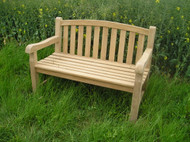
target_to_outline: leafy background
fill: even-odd
[[[0,3],[0,36],[1,46],[10,40],[16,39],[21,45],[25,42],[36,40],[38,41],[54,35],[54,25],[55,17],[59,16],[65,19],[98,19],[115,21],[139,26],[147,28],[152,25],[157,26],[157,32],[156,36],[153,60],[153,70],[160,71],[165,74],[175,76],[181,75],[186,77],[190,77],[190,14],[190,4],[189,0],[177,1],[179,0],[166,0],[168,1],[160,0],[137,0],[139,1],[133,0],[93,0],[89,1],[85,0],[56,0],[52,1],[48,0],[35,0],[31,1],[23,0],[2,0]]]

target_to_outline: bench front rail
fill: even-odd
[[[119,90],[133,93],[130,116],[129,120],[133,121],[137,120],[139,107],[145,88],[146,83],[148,79],[150,68],[155,34],[156,28],[152,26],[148,29],[130,25],[100,20],[63,20],[59,17],[57,17],[55,27],[55,36],[49,38],[39,43],[31,44],[26,47],[26,51],[30,56],[30,66],[33,92],[36,90],[38,79],[38,73],[41,73],[59,77],[82,82]],[[51,55],[41,60],[37,61],[37,51],[42,49],[55,43],[55,52]]]

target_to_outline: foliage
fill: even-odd
[[[8,40],[15,39],[20,43],[32,40],[41,40],[54,35],[54,19],[58,16],[63,17],[63,19],[98,19],[116,21],[129,24],[140,26],[147,28],[152,25],[157,26],[157,34],[155,42],[155,47],[153,59],[154,70],[163,70],[161,72],[178,75],[183,75],[187,74],[186,77],[190,76],[188,68],[190,68],[189,61],[190,63],[190,14],[190,0],[185,0],[181,1],[175,0],[138,0],[93,0],[89,1],[85,0],[39,0],[28,1],[26,0],[2,0],[0,3],[0,42],[5,44]]]
[[[32,91],[28,61],[28,57],[24,52],[25,46],[20,46],[16,43],[8,43],[0,52],[0,142],[15,141],[81,141],[85,142],[100,141],[139,141],[143,142],[162,141],[177,142],[182,141],[186,142],[190,141],[189,135],[190,131],[190,85],[188,82],[177,80],[170,80],[168,77],[157,74],[152,74],[140,108],[139,120],[134,124],[127,121],[129,115],[131,100],[131,94],[119,91],[99,87],[43,75],[40,76],[41,83],[38,88],[36,93],[32,93]],[[50,51],[45,50],[40,53],[40,58]]]

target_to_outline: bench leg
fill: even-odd
[[[133,93],[132,98],[131,110],[129,120],[132,121],[136,121],[138,116],[139,108],[142,97],[142,96],[144,92],[142,92],[142,79],[140,75],[136,75],[136,77],[134,89]]]
[[[37,84],[39,79],[39,75],[35,70],[35,68],[30,68],[31,74],[32,86],[33,92],[35,92],[37,87]]]
[[[30,56],[30,71],[31,73],[32,87],[34,93],[36,90],[39,77],[39,75],[36,71],[35,66],[36,61],[37,63],[37,54],[35,53],[31,53]]]
[[[148,74],[146,79],[142,87],[143,92],[146,88],[147,84],[147,83],[149,79],[149,74]]]

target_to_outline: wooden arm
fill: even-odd
[[[55,36],[51,37],[45,40],[38,43],[30,44],[26,47],[25,52],[29,54],[30,54],[44,48],[45,47],[49,46],[58,42],[59,42],[59,37],[58,36]]]
[[[146,48],[146,49],[143,54],[142,56],[136,64],[135,70],[136,74],[143,74],[144,70],[144,69],[146,66],[148,62],[152,56],[152,49],[150,48]]]

